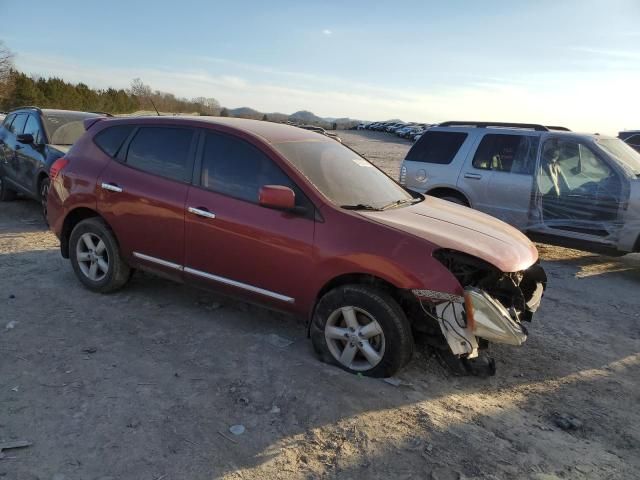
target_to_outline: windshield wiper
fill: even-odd
[[[384,210],[392,208],[409,203],[413,204],[418,202],[422,200],[419,198],[414,198],[410,199],[403,199],[392,202],[382,207],[381,210]]]
[[[349,210],[361,210],[378,211],[382,210],[382,209],[371,206],[373,205],[359,203],[361,204],[351,205],[341,205],[341,208]]]

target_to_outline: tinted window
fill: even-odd
[[[26,114],[17,114],[15,119],[14,121],[11,125],[10,129],[13,133],[17,135],[22,134],[25,125],[27,120],[28,115]]]
[[[94,143],[109,156],[115,157],[123,143],[134,128],[132,125],[118,125],[106,129],[98,133],[94,138]]]
[[[265,185],[282,185],[293,189],[296,194],[296,202],[299,206],[302,199],[302,194],[284,172],[269,158],[254,146],[242,140],[230,136],[212,133],[206,133],[201,174],[201,185],[208,189],[237,198],[257,203],[259,195],[259,189]]]
[[[126,161],[128,165],[148,172],[172,179],[183,181],[190,181],[192,172],[190,160],[190,152],[194,133],[192,129],[158,127],[144,127],[139,129],[129,146]]]
[[[29,115],[24,130],[23,134],[30,134],[33,136],[35,145],[42,143],[41,132],[39,121],[37,117],[33,115]]]
[[[405,160],[438,164],[450,164],[468,135],[462,132],[426,131],[412,148],[407,155]]]
[[[534,170],[538,143],[538,138],[529,136],[517,135],[493,134],[488,134],[484,136],[477,149],[473,159],[473,167],[480,169],[487,169],[513,173],[528,174],[532,174]]]
[[[636,146],[640,146],[640,134],[637,134],[635,135],[630,136],[625,140],[628,144]]]

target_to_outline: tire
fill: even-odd
[[[41,180],[39,187],[39,198],[41,206],[41,211],[45,222],[48,226],[47,211],[47,207],[48,193],[50,185],[50,180],[47,176]]]
[[[310,330],[312,343],[315,351],[321,361],[335,365],[349,372],[374,377],[388,377],[393,375],[410,361],[413,353],[414,343],[410,325],[403,311],[394,299],[384,291],[373,287],[354,284],[336,288],[323,296],[318,303],[314,313]]]
[[[458,196],[448,195],[444,195],[446,196],[438,197],[444,200],[449,201],[449,202],[468,207],[469,206],[468,202],[464,199]]]
[[[131,275],[131,269],[122,258],[118,244],[112,231],[101,218],[93,217],[82,221],[76,225],[70,236],[69,249],[70,258],[75,274],[83,285],[90,290],[101,293],[110,293],[122,288],[128,281]]]
[[[17,193],[13,190],[9,188],[4,178],[0,177],[0,201],[11,201],[15,199],[17,195]]]

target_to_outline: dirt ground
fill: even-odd
[[[303,324],[290,318],[138,272],[125,290],[111,295],[92,294],[79,285],[68,262],[60,257],[57,240],[39,219],[37,204],[24,200],[0,205],[0,444],[23,439],[33,443],[28,448],[4,450],[0,464],[0,479],[86,480],[133,479],[137,480],[322,478],[365,479],[631,479],[640,477],[640,256],[612,258],[543,245],[538,246],[550,280],[547,295],[530,328],[529,341],[522,347],[496,346],[497,375],[489,379],[452,377],[434,358],[420,351],[398,376],[399,386],[342,372],[315,360]],[[410,143],[370,132],[343,132],[344,141],[394,175]],[[231,434],[228,428],[241,423],[246,430],[240,435]]]

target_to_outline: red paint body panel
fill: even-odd
[[[148,262],[132,256],[135,251],[176,265],[178,269],[154,265],[156,269],[169,271],[185,280],[301,315],[309,315],[313,310],[318,294],[327,283],[342,275],[358,273],[379,277],[401,289],[427,289],[462,295],[462,288],[450,272],[431,255],[437,248],[450,248],[476,256],[505,271],[515,271],[527,268],[537,260],[536,248],[518,231],[499,221],[477,212],[429,197],[419,204],[377,212],[351,211],[335,207],[296,169],[269,145],[284,141],[335,141],[292,126],[250,120],[194,117],[147,117],[143,118],[106,119],[96,122],[67,155],[71,162],[60,174],[49,193],[49,221],[55,233],[61,235],[64,218],[77,207],[92,208],[107,221],[115,233],[124,255],[132,264],[150,266]],[[183,183],[169,180],[136,170],[107,157],[92,141],[94,135],[109,126],[126,123],[141,125],[179,125],[214,130],[243,138],[260,149],[282,168],[315,205],[318,215],[306,217],[264,207]],[[189,207],[204,209],[216,215],[214,219],[187,212]],[[102,182],[115,184],[124,189],[120,194],[100,189]]]

